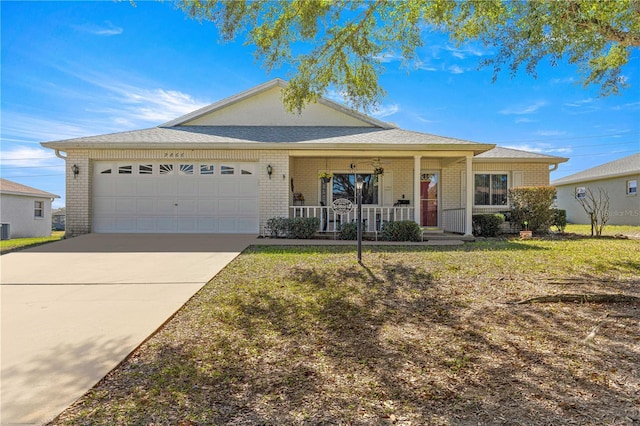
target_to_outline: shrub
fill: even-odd
[[[552,209],[553,213],[553,221],[552,225],[556,228],[558,232],[563,233],[567,225],[566,210],[560,209]]]
[[[313,237],[315,233],[318,229],[320,224],[320,219],[316,217],[310,218],[305,218],[299,217],[297,218],[288,219],[287,238],[296,239],[309,239]]]
[[[381,239],[387,241],[421,241],[421,230],[419,226],[416,222],[408,220],[403,221],[389,222],[383,224],[381,234]]]
[[[536,187],[518,187],[509,189],[509,197],[511,208],[512,225],[518,225],[522,227],[526,220],[528,229],[534,232],[547,232],[553,221],[553,212],[551,208],[556,191],[555,187],[549,186],[540,186]]]
[[[473,231],[474,235],[478,236],[487,237],[496,237],[500,230],[500,225],[505,222],[505,218],[503,214],[484,213],[486,214],[476,214],[472,216]]]
[[[339,239],[344,240],[357,240],[357,222],[348,222],[340,225],[339,230]]]
[[[280,238],[286,237],[288,230],[288,226],[289,218],[281,217],[274,217],[267,220],[266,228],[269,232],[271,237]]]

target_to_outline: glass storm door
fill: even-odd
[[[420,183],[420,195],[421,211],[420,226],[431,227],[438,227],[438,173],[422,173]]]

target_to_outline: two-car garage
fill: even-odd
[[[100,233],[259,233],[259,184],[255,163],[246,162],[192,161],[175,161],[128,161],[99,161],[94,163],[93,178],[93,232]]]

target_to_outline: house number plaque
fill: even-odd
[[[337,214],[344,215],[342,214],[347,214],[353,211],[353,204],[350,200],[346,199],[337,199],[333,201],[331,206],[333,211]]]

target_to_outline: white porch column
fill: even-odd
[[[421,206],[420,195],[421,161],[421,156],[417,154],[414,158],[414,192],[413,196],[414,202],[414,221],[420,225],[421,223]]]
[[[472,225],[473,203],[473,184],[474,180],[473,173],[472,162],[473,154],[467,154],[465,159],[466,173],[466,193],[465,226],[465,236],[472,236]]]

